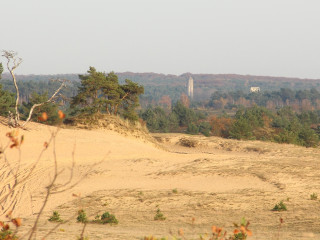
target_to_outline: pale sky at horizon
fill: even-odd
[[[1,30],[0,49],[17,51],[24,61],[16,71],[17,74],[85,73],[90,66],[96,67],[98,71],[133,72],[152,72],[179,75],[186,72],[196,73],[229,74],[242,74],[308,78],[320,78],[320,0],[314,0],[76,0],[57,0],[53,1],[43,0],[12,0],[1,2],[0,7]],[[4,63],[5,59],[0,59]]]

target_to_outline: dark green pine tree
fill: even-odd
[[[106,77],[106,80],[104,85],[103,86],[102,90],[105,96],[106,100],[105,99],[106,105],[106,109],[105,109],[108,114],[116,114],[116,105],[119,104],[120,100],[120,95],[119,86],[118,77],[114,72],[110,72]]]
[[[139,96],[144,93],[144,87],[128,79],[126,79],[124,85],[120,85],[119,87],[119,91],[120,95],[119,104],[116,105],[116,112],[119,105],[122,107],[122,116],[127,119],[134,121],[138,120],[138,116],[135,110],[139,105]]]
[[[107,75],[101,72],[97,72],[94,67],[90,67],[87,75],[80,75],[81,82],[81,86],[79,87],[78,94],[72,99],[71,106],[77,112],[82,112],[91,114],[93,113],[104,112],[116,115],[119,113],[126,118],[133,120],[137,120],[138,118],[135,110],[138,105],[139,107],[139,95],[144,94],[144,87],[127,79],[126,78],[124,86],[119,84],[117,75],[113,72],[111,72]]]
[[[78,107],[78,110],[82,112],[92,113],[96,113],[102,111],[106,104],[106,99],[102,90],[107,83],[106,79],[105,74],[101,72],[97,72],[94,67],[90,67],[86,75],[78,75],[81,81],[81,85],[78,90],[78,94],[73,98],[71,103],[71,107],[76,108]]]
[[[0,115],[3,116],[8,116],[9,111],[12,112],[14,112],[15,100],[15,95],[12,93],[8,91],[6,91],[2,89],[2,85],[0,83]]]

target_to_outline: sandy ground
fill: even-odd
[[[35,161],[40,160],[31,176],[17,187],[12,195],[2,206],[2,213],[13,208],[13,215],[23,217],[23,224],[19,231],[20,236],[25,234],[32,224],[42,205],[48,184],[54,175],[54,154],[56,153],[59,174],[55,191],[62,191],[51,195],[41,218],[37,235],[38,240],[57,225],[47,221],[53,210],[57,210],[63,219],[69,221],[60,225],[47,239],[77,239],[81,232],[83,225],[76,222],[77,210],[84,209],[92,220],[96,214],[108,211],[117,217],[119,224],[113,226],[107,225],[87,224],[84,235],[91,239],[141,239],[145,236],[168,237],[177,236],[180,228],[184,231],[186,239],[199,239],[199,235],[210,234],[212,224],[222,227],[230,232],[234,229],[232,223],[239,222],[243,216],[251,222],[250,228],[253,232],[252,239],[320,239],[320,200],[310,200],[310,194],[315,193],[320,194],[320,150],[289,145],[252,141],[237,141],[211,137],[191,136],[179,134],[154,134],[157,144],[135,137],[101,129],[94,130],[74,129],[60,129],[55,139],[39,158],[45,142],[49,140],[52,132],[56,132],[57,128],[31,123],[26,130],[19,130],[19,136],[24,135],[25,140],[20,150],[7,148],[4,153],[14,173],[20,164],[17,175],[19,180],[27,176]],[[13,184],[13,177],[2,155],[1,178],[1,197],[9,192]],[[5,147],[9,139],[4,135],[12,130],[0,124],[0,146]],[[289,211],[281,212],[270,211],[282,199]],[[166,221],[153,221],[158,207],[166,217]],[[190,147],[181,146],[184,139],[191,141],[195,146]],[[280,228],[279,217],[285,220]],[[72,167],[72,181],[64,186],[69,181]],[[74,198],[74,194],[82,196]]]

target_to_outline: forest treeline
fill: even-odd
[[[271,141],[279,143],[289,143],[309,147],[314,147],[318,145],[320,132],[319,126],[320,124],[320,111],[308,111],[300,113],[295,112],[291,107],[284,107],[274,111],[256,105],[248,108],[240,108],[233,117],[227,114],[215,115],[209,115],[189,108],[179,101],[172,107],[171,111],[166,111],[160,107],[150,107],[140,112],[140,116],[145,122],[148,128],[152,132],[185,132],[191,134],[202,134],[206,136],[217,136],[227,138],[251,140],[256,140]]]
[[[257,93],[252,93],[243,90],[227,91],[214,91],[209,97],[199,101],[191,101],[186,94],[185,80],[186,76],[182,75],[175,84],[171,84],[172,75],[166,75],[166,80],[162,82],[161,74],[156,77],[151,73],[152,81],[146,87],[132,80],[122,78],[126,75],[119,75],[112,72],[108,73],[99,72],[94,68],[90,67],[87,74],[79,75],[77,81],[71,80],[66,82],[66,87],[61,92],[60,96],[55,103],[47,103],[36,110],[33,118],[36,122],[40,112],[46,112],[50,117],[47,123],[54,124],[59,121],[57,113],[59,109],[63,109],[68,116],[75,116],[82,113],[92,114],[97,112],[118,115],[134,121],[140,119],[148,128],[152,132],[185,132],[191,134],[202,134],[206,136],[216,136],[239,139],[255,139],[271,141],[282,143],[291,143],[309,147],[317,145],[319,141],[320,109],[320,93],[317,88],[301,89],[281,88],[277,90],[262,91]],[[48,77],[44,79],[30,80],[18,80],[21,95],[19,108],[21,113],[21,118],[25,119],[32,105],[39,102],[44,102],[59,86],[58,82],[52,80]],[[13,82],[5,78],[0,81],[0,115],[7,116],[13,109],[15,96]],[[208,80],[204,77],[201,83],[205,84]],[[300,85],[300,80],[292,83]],[[227,80],[227,84],[236,80]],[[312,86],[318,83],[310,81]],[[273,84],[281,85],[281,83],[273,82]],[[132,74],[135,81],[137,76]],[[143,74],[145,80],[147,74]]]
[[[236,109],[240,107],[250,107],[254,105],[262,106],[272,110],[278,109],[286,106],[290,106],[294,111],[303,111],[320,110],[320,92],[314,88],[307,90],[297,90],[295,91],[288,88],[282,88],[278,91],[268,91],[252,93],[244,93],[243,91],[225,92],[221,92],[217,91],[212,94],[209,101],[206,105],[210,108],[216,109]]]

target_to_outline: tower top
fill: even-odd
[[[188,95],[192,100],[193,98],[193,87],[194,89],[193,84],[193,79],[190,75],[187,86],[188,93]]]

